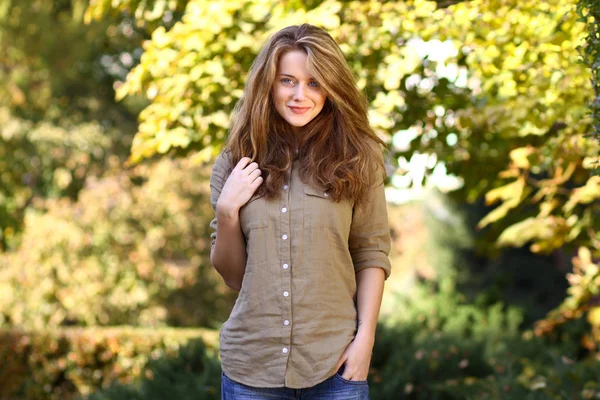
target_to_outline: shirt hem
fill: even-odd
[[[318,378],[313,381],[309,381],[306,386],[285,386],[285,384],[276,384],[266,383],[257,385],[257,383],[248,381],[245,376],[240,376],[229,372],[222,366],[222,371],[226,374],[229,379],[241,384],[255,388],[278,388],[301,389],[305,389],[310,388],[319,384],[334,376],[335,372],[328,374],[323,378]]]

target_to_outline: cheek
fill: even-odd
[[[323,107],[327,98],[325,95],[321,95],[323,96],[319,96],[316,100],[315,98],[315,102],[317,105],[318,110],[319,108],[319,112]]]
[[[280,95],[278,90],[275,87],[272,91],[272,95],[273,101],[276,105],[279,101]]]
[[[274,100],[276,103],[280,103],[286,100],[288,96],[288,94],[285,88],[276,86],[274,90],[273,91],[273,96]]]
[[[275,88],[272,93],[273,99],[273,101],[275,108],[280,115],[283,115],[285,107],[285,95],[281,89],[279,89]]]

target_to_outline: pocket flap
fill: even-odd
[[[325,199],[329,199],[329,195],[326,190],[322,188],[305,185],[304,188],[304,193],[308,195],[320,197]]]

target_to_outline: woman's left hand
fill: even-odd
[[[366,380],[368,375],[374,342],[374,338],[369,335],[361,336],[359,331],[353,341],[349,343],[339,360],[336,369],[337,372],[345,362],[344,370],[342,374],[342,378],[353,381]]]

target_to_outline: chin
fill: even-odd
[[[305,123],[290,123],[290,125],[294,126],[292,127],[296,127],[298,128],[306,126],[309,123],[307,122]]]
[[[289,124],[295,127],[303,127],[309,124],[313,119],[312,117],[311,119],[305,120],[300,121],[296,120],[295,121],[291,119],[287,121]]]

